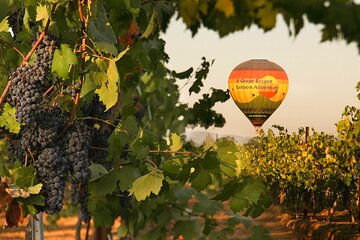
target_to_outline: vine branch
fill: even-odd
[[[83,71],[85,68],[86,47],[87,34],[86,34],[88,23],[89,16],[88,13],[86,17],[84,17],[83,10],[83,2],[80,0],[78,0],[78,8],[79,16],[82,27],[83,34],[81,48],[81,69],[79,70]],[[75,98],[74,105],[69,119],[69,123],[71,123],[74,119],[76,114],[76,110],[78,106],[80,97],[80,92],[77,92]],[[82,86],[84,79],[84,75],[80,75],[80,86]]]

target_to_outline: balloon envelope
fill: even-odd
[[[230,74],[228,81],[228,85],[232,99],[233,99],[239,108],[256,128],[261,127],[264,123],[280,105],[287,94],[288,88],[288,78],[286,72],[277,64],[264,59],[254,59],[242,63],[235,67]]]

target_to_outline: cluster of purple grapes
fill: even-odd
[[[52,64],[53,55],[56,48],[56,42],[46,35],[36,49],[35,63],[32,65],[27,64],[26,66],[17,68],[10,75],[11,86],[8,93],[7,102],[11,105],[16,108],[16,117],[18,122],[22,124],[20,133],[14,138],[19,144],[9,144],[9,151],[13,157],[20,158],[23,162],[32,163],[36,170],[38,178],[43,185],[44,194],[46,198],[44,210],[49,214],[54,214],[60,211],[62,207],[67,179],[70,173],[74,188],[72,189],[74,197],[75,203],[79,203],[84,216],[83,219],[88,221],[87,205],[88,185],[91,175],[88,156],[92,137],[92,131],[82,122],[76,122],[64,132],[66,116],[59,107],[49,107],[49,103],[44,95],[45,91],[52,85],[52,77],[50,71]],[[79,92],[80,88],[79,84],[74,84],[75,93]]]
[[[87,206],[88,184],[91,177],[91,172],[89,168],[89,159],[88,159],[91,140],[92,134],[92,129],[87,126],[82,122],[80,122],[69,128],[65,136],[66,142],[65,140],[64,148],[71,166],[70,171],[72,178],[71,180],[72,184],[72,200],[75,205],[80,204],[80,207],[82,215],[82,219],[87,222],[89,219],[89,214],[87,210]]]

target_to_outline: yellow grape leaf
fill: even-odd
[[[95,93],[97,93],[100,99],[106,107],[106,111],[116,104],[118,97],[118,83],[120,78],[119,75],[117,68],[116,63],[113,59],[109,62],[109,66],[107,72],[107,78],[102,81],[100,89],[96,89]]]
[[[113,59],[115,62],[122,58],[127,52],[130,48],[129,47],[128,45],[127,48],[121,52],[119,54],[116,58]]]
[[[9,104],[7,103],[4,105],[3,112],[0,116],[0,127],[4,127],[10,131],[12,133],[19,133],[21,127],[19,122],[17,122],[16,117],[16,109]]]
[[[152,193],[156,195],[159,193],[162,187],[163,183],[164,176],[162,173],[153,171],[149,173],[136,179],[133,183],[131,189],[129,189],[129,191],[130,195],[134,195],[137,201],[141,201],[147,198]]]
[[[37,5],[36,12],[36,19],[34,20],[39,21],[43,20],[43,25],[45,26],[46,23],[49,18],[49,13],[47,7],[43,5],[39,5],[38,7]]]
[[[260,25],[265,29],[270,29],[274,27],[276,23],[276,18],[277,12],[273,7],[271,3],[268,3],[263,7],[259,9],[257,16],[260,20]]]
[[[180,135],[179,137],[179,135],[175,133],[171,133],[170,140],[171,138],[171,143],[170,150],[173,151],[178,151],[182,148],[183,144],[181,137]]]
[[[39,184],[29,187],[27,192],[31,194],[39,194],[43,186],[43,184],[39,183]]]
[[[153,31],[155,24],[155,19],[157,14],[158,13],[154,10],[149,23],[145,31],[142,35],[141,38],[148,38]]]
[[[235,11],[234,5],[232,0],[217,0],[215,8],[224,13],[226,17],[229,17],[234,15]]]
[[[6,18],[0,22],[0,32],[7,32],[9,31],[9,27],[7,18]]]

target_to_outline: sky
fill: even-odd
[[[250,29],[231,34],[223,38],[219,37],[217,33],[203,28],[193,37],[182,21],[173,19],[166,33],[162,38],[166,41],[165,50],[170,58],[168,68],[181,72],[191,67],[197,68],[200,64],[203,56],[208,60],[215,59],[207,78],[204,82],[204,89],[200,94],[208,92],[210,88],[227,89],[229,73],[239,64],[250,59],[267,59],[280,65],[287,73],[289,80],[289,89],[286,97],[280,106],[265,123],[262,128],[266,130],[275,124],[285,127],[290,132],[296,131],[301,127],[309,126],[319,132],[322,131],[327,133],[336,134],[336,122],[341,119],[341,115],[346,105],[359,107],[360,102],[357,98],[356,85],[360,80],[360,58],[359,51],[355,44],[347,44],[342,40],[321,43],[321,26],[307,23],[297,37],[289,36],[288,29],[283,20],[279,17],[275,28],[267,33],[253,25]],[[206,130],[212,133],[224,135],[235,135],[251,137],[256,135],[254,128],[242,112],[238,108],[230,98],[227,102],[216,105],[214,109],[225,117],[226,123],[223,128],[212,127]],[[188,88],[182,88],[180,101],[192,104],[196,101],[197,97],[188,94]],[[189,131],[203,131],[200,127]],[[180,87],[184,82],[179,82]]]

